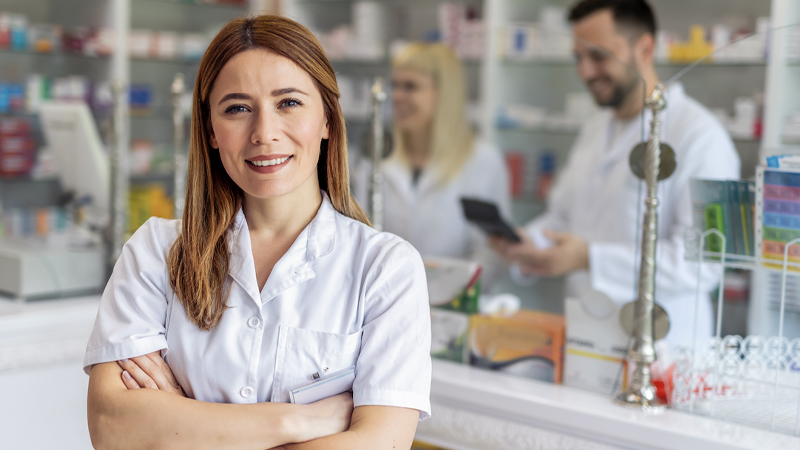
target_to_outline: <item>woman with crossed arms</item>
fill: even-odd
[[[104,293],[84,361],[84,370],[90,375],[88,409],[90,436],[97,449],[264,449],[282,446],[299,449],[409,449],[419,420],[430,416],[430,328],[426,281],[421,258],[409,243],[391,234],[376,232],[349,193],[345,129],[334,72],[317,41],[307,29],[288,19],[268,15],[231,21],[214,38],[201,61],[194,91],[186,205],[182,221],[152,218],[127,241]],[[321,374],[330,373],[355,366],[353,390],[309,405],[288,404],[290,390],[306,385]]]

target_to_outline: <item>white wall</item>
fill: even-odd
[[[88,450],[92,448],[88,432],[86,414],[86,405],[88,378],[83,372],[80,359],[66,362],[30,368],[0,372],[0,448],[4,450],[37,450],[41,449],[78,450]]]

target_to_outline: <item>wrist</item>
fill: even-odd
[[[279,425],[280,429],[278,430],[281,436],[284,436],[284,442],[290,443],[303,442],[312,439],[312,424],[307,414],[304,414],[305,405],[299,405],[292,404],[287,405],[288,409],[287,413],[280,416]],[[282,446],[281,449],[287,449],[287,446]]]

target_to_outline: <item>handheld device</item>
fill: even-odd
[[[464,214],[467,219],[475,224],[488,234],[500,236],[513,242],[521,242],[521,238],[516,233],[513,228],[501,218],[499,211],[496,205],[492,203],[474,199],[466,198],[461,198],[461,202]]]

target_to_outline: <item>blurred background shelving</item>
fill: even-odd
[[[26,210],[59,205],[63,193],[54,167],[39,162],[47,147],[35,107],[39,101],[51,98],[85,100],[91,107],[103,143],[107,150],[114,146],[112,80],[127,86],[130,110],[124,117],[120,132],[129,138],[120,144],[130,156],[130,182],[133,190],[147,189],[161,191],[165,200],[173,194],[172,168],[173,138],[171,83],[177,73],[182,73],[187,82],[185,105],[188,117],[189,98],[201,55],[207,43],[220,27],[232,18],[272,7],[272,2],[261,0],[1,0],[0,5],[0,120],[27,122],[34,145],[32,153],[37,162],[29,170],[14,172],[0,170],[0,204],[6,209]],[[122,35],[123,52],[115,48],[117,34]],[[10,96],[21,92],[22,98],[8,100]],[[135,229],[139,224],[132,222],[130,228]]]

